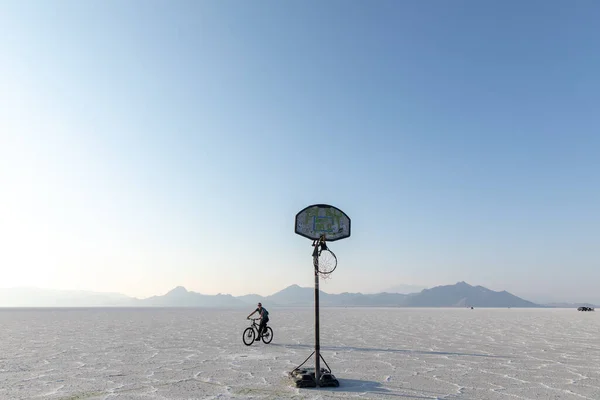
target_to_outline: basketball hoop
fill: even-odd
[[[350,218],[342,211],[335,207],[324,204],[317,204],[305,208],[296,215],[295,224],[295,233],[313,240],[313,261],[315,284],[315,350],[306,360],[292,371],[290,375],[295,381],[297,387],[339,386],[339,381],[331,374],[331,370],[320,353],[319,320],[319,275],[323,279],[330,279],[332,272],[337,268],[337,257],[328,247],[326,243],[350,237],[351,231]],[[307,368],[301,369],[302,365],[315,354],[315,369]],[[321,359],[328,369],[320,368]]]
[[[315,248],[313,252],[313,264],[317,273],[323,278],[330,278],[330,274],[336,269],[337,265],[337,258],[334,253],[330,250],[326,244],[324,234],[320,239],[313,242],[313,245]]]

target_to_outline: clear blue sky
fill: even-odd
[[[290,284],[312,285],[310,241],[293,233],[294,214],[309,204],[325,202],[339,207],[352,218],[352,238],[331,244],[339,259],[338,268],[322,288],[333,293],[347,291],[376,292],[401,283],[428,286],[465,281],[535,299],[600,300],[600,40],[600,4],[596,1],[363,1],[243,2],[221,1],[14,1],[0,2],[0,260],[3,287],[29,286],[121,292],[140,297],[163,293],[179,284],[201,293],[270,294]]]

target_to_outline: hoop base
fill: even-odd
[[[294,381],[295,385],[300,388],[313,387],[339,387],[339,381],[335,377],[330,371],[324,368],[320,368],[320,375],[319,382],[316,381],[315,374],[315,368],[303,368],[301,369],[297,369],[289,373],[290,378]]]

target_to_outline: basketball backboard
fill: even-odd
[[[316,240],[325,234],[325,240],[331,242],[349,237],[351,233],[351,223],[350,219],[344,212],[337,208],[330,205],[322,204],[317,204],[306,207],[296,215],[295,222],[295,233],[310,239]]]

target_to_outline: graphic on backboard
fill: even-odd
[[[335,207],[324,204],[317,204],[305,208],[296,215],[295,224],[295,233],[310,239],[316,240],[325,235],[325,241],[333,241],[349,237],[351,233],[351,222],[349,217],[342,211]]]

